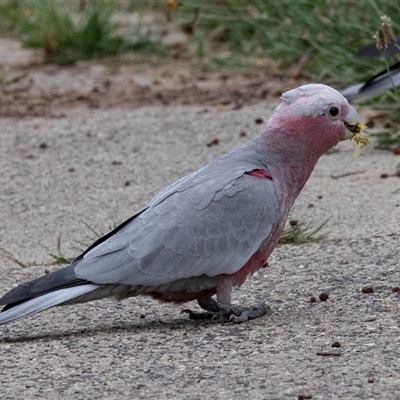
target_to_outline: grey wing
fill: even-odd
[[[97,283],[117,283],[133,285],[159,285],[180,279],[204,275],[213,276],[224,274],[231,274],[241,269],[268,237],[278,221],[279,215],[278,203],[271,180],[243,174],[230,180],[224,179],[218,180],[224,184],[216,190],[215,180],[203,182],[172,193],[157,202],[152,201],[147,208],[109,238],[92,249],[76,262],[75,271],[78,277]]]

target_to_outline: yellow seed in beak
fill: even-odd
[[[351,139],[358,148],[352,157],[356,157],[361,154],[365,156],[365,151],[361,150],[366,147],[369,143],[369,141],[368,137],[364,134],[364,129],[366,129],[366,126],[359,123],[358,123],[355,128],[354,130],[355,134],[354,135]]]

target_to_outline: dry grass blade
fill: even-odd
[[[30,266],[35,265],[35,263],[27,263],[29,264],[24,263],[18,259],[11,253],[5,249],[1,247],[0,248],[0,255],[9,260],[10,260],[16,264],[23,268],[26,268]]]

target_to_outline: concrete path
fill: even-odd
[[[290,218],[319,225],[329,219],[324,232],[330,232],[326,240],[316,244],[279,246],[270,259],[270,267],[262,270],[234,293],[235,302],[246,303],[265,298],[274,314],[240,325],[217,325],[189,321],[180,311],[185,307],[198,307],[193,302],[181,307],[161,304],[144,297],[120,302],[109,300],[49,310],[36,316],[0,328],[0,398],[5,399],[163,399],[400,399],[399,347],[400,343],[399,291],[400,281],[399,256],[400,178],[380,179],[381,173],[393,174],[400,158],[388,152],[371,149],[367,157],[352,158],[352,145],[347,141],[338,146],[339,152],[323,156],[292,211]],[[97,238],[92,231],[105,232],[131,215],[164,186],[243,143],[260,130],[255,120],[268,118],[273,107],[260,105],[235,111],[188,107],[159,108],[149,107],[128,111],[68,111],[62,119],[0,119],[0,246],[3,250],[0,260],[0,295],[15,285],[57,268],[50,254],[72,257]],[[28,267],[23,268],[4,255],[4,249]]]

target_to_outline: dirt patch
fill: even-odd
[[[118,66],[114,59],[112,65],[105,65],[98,62],[81,62],[74,66],[62,67],[53,65],[27,64],[3,67],[3,82],[0,88],[0,117],[24,117],[28,116],[55,117],[62,115],[63,110],[79,107],[105,109],[118,107],[126,109],[148,105],[194,105],[217,106],[228,109],[238,109],[245,105],[263,100],[276,99],[284,91],[303,83],[273,69],[258,74],[234,74],[211,71],[199,71],[193,64],[180,60],[172,61],[165,65],[151,66],[144,64],[127,65],[121,62]]]

